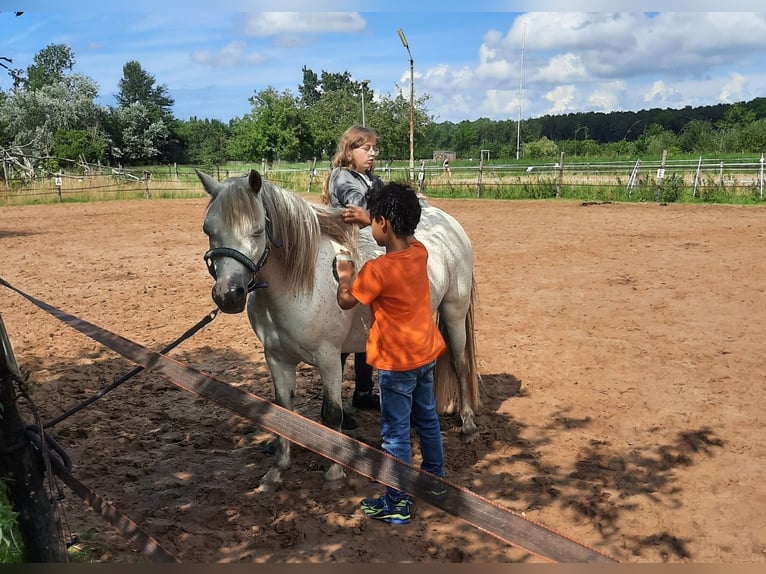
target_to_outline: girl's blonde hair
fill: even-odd
[[[352,164],[352,151],[371,141],[377,143],[378,136],[376,132],[370,128],[357,125],[353,125],[347,129],[341,136],[338,142],[337,150],[331,161],[332,168],[340,167],[349,168]],[[333,170],[331,169],[324,181],[322,193],[320,197],[321,201],[326,204],[330,205],[329,180]]]

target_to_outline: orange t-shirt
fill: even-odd
[[[427,267],[428,253],[423,244],[411,238],[409,248],[398,252],[388,253],[367,262],[359,272],[350,289],[356,300],[371,307],[372,322],[366,347],[367,362],[378,369],[397,371],[412,370],[433,361],[446,350],[446,346],[432,315]]]

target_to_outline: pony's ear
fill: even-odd
[[[215,179],[211,176],[195,168],[195,171],[203,186],[206,191],[211,197],[215,198],[217,194],[221,187],[221,184]]]
[[[253,169],[250,172],[248,179],[249,184],[251,188],[256,194],[260,191],[262,184],[262,178],[259,172]]]

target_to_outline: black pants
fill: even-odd
[[[373,369],[366,361],[366,353],[354,353],[355,384],[355,392],[361,394],[372,392],[374,384],[372,377]],[[349,353],[343,353],[341,356],[341,365],[343,369]]]

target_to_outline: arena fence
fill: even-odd
[[[379,161],[376,172],[384,181],[397,180],[409,181],[429,197],[448,198],[539,199],[563,198],[586,200],[676,202],[763,203],[766,190],[766,175],[764,171],[764,155],[734,159],[705,158],[669,160],[666,153],[660,160],[633,159],[622,161],[587,162],[579,158],[566,158],[562,153],[556,162],[516,163],[457,161],[447,168],[437,160],[421,160],[412,171],[405,161]],[[226,166],[158,166],[138,169],[93,167],[65,170],[39,176],[33,180],[9,178],[0,183],[0,206],[27,203],[69,202],[105,199],[206,197],[195,173],[196,167],[221,180],[257,169],[267,178],[281,186],[298,192],[319,194],[330,169],[329,165],[319,166],[315,160],[301,165],[263,162],[257,163],[233,163]]]

